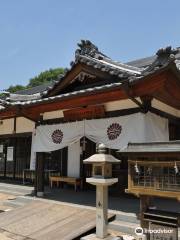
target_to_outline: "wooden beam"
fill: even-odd
[[[149,159],[146,161],[136,159],[138,160],[128,160],[128,161],[133,168],[135,164],[139,164],[141,166],[154,166],[158,167],[156,166],[169,167],[174,167],[176,161],[176,163],[179,168],[180,165],[180,161],[177,161],[176,157],[174,160],[172,157],[171,161],[159,161],[155,160],[152,158],[153,159]],[[156,152],[156,156],[160,156],[157,154]],[[134,154],[136,154],[135,152]],[[177,153],[176,154],[177,156]]]
[[[145,96],[141,96],[140,99],[141,99],[143,112],[146,113],[151,109],[151,105],[153,97],[149,95],[143,95]]]
[[[140,195],[140,217],[141,227],[144,228],[148,228],[148,222],[146,221],[144,221],[144,214],[147,210],[150,205],[150,197],[146,195]]]
[[[152,189],[148,188],[146,189],[143,187],[136,188],[138,187],[134,188],[128,189],[127,188],[126,193],[132,194],[138,197],[140,197],[140,195],[143,195],[153,197],[167,198],[179,200],[180,198],[180,192],[170,191],[165,191],[157,190],[150,188]]]
[[[15,137],[19,138],[24,137],[29,137],[27,136],[31,137],[32,136],[32,132],[27,132],[25,133],[21,133],[7,134],[0,135],[0,139],[9,138],[17,138]]]
[[[37,114],[45,112],[58,110],[65,109],[71,109],[85,106],[105,103],[110,101],[114,101],[131,98],[138,106],[142,107],[142,105],[139,101],[137,102],[135,98],[137,97],[146,96],[153,96],[153,94],[163,87],[166,79],[167,79],[167,75],[166,73],[162,73],[159,77],[158,74],[155,78],[151,79],[141,80],[135,84],[132,84],[129,90],[128,95],[127,93],[121,86],[117,89],[103,90],[101,92],[97,92],[89,94],[85,96],[76,96],[72,97],[72,96],[67,99],[59,99],[49,100],[49,102],[45,103],[39,103],[29,106],[24,106],[27,110],[29,114]]]
[[[94,105],[104,103],[109,101],[113,101],[125,99],[127,98],[125,93],[124,93],[122,89],[115,89],[117,90],[105,91],[107,92],[102,91],[101,93],[91,93],[91,95],[85,96],[77,96],[62,100],[58,99],[55,100],[47,103],[41,103],[29,106],[24,106],[28,114],[36,115],[40,113],[58,110],[67,109],[71,109],[79,107],[82,107],[90,105]]]
[[[130,90],[129,88],[128,93],[120,86],[117,88],[105,90],[102,90],[98,92],[84,93],[80,96],[73,96],[67,97],[63,99],[50,99],[46,102],[37,102],[33,105],[29,105],[21,106],[21,110],[19,114],[33,121],[38,121],[40,117],[40,113],[55,111],[57,110],[70,109],[92,105],[102,104],[107,102],[121,100],[130,98],[132,100],[141,108],[143,107],[143,104],[138,101],[136,101],[135,97],[142,97],[147,96],[159,98],[163,98],[163,102],[166,103],[169,101],[174,101],[169,105],[176,107],[180,107],[179,87],[177,83],[173,83],[170,90],[166,89],[169,85],[169,76],[167,71],[156,74],[152,76],[145,77],[141,80],[134,82],[130,85]],[[0,114],[0,119],[10,118],[16,116],[17,116],[17,107],[12,107],[7,110],[1,111]],[[175,94],[171,91],[175,88]],[[168,98],[169,100],[166,99],[168,93]],[[172,80],[175,82],[175,79]],[[175,95],[175,100],[173,100],[174,98]]]
[[[35,115],[31,114],[25,113],[24,112],[22,109],[21,112],[20,116],[25,118],[31,121],[36,122],[39,120],[39,116],[41,115],[37,114]]]
[[[125,92],[127,96],[127,98],[128,98],[133,101],[136,105],[142,109],[143,109],[143,104],[134,97],[133,98],[133,93],[129,84],[129,82],[124,82],[126,83],[122,84],[122,88]]]
[[[16,133],[17,118],[15,116],[14,118],[14,123],[13,132]]]
[[[163,73],[152,76],[154,77],[150,76],[144,77],[143,79],[135,82],[131,85],[131,89],[132,93],[131,94],[135,97],[143,96],[145,95],[149,95],[153,96],[154,92],[155,92],[159,89],[163,88],[164,85],[166,80],[167,80],[167,72],[163,72]]]
[[[150,110],[149,111],[155,114],[168,119],[173,123],[178,124],[176,125],[180,125],[180,118],[173,115],[160,110],[154,107],[150,107]]]
[[[43,197],[44,193],[44,153],[40,152],[41,153],[36,153],[36,169],[35,176],[36,174],[35,183],[35,195],[39,197]]]
[[[2,120],[10,118],[13,118],[17,116],[17,113],[15,108],[11,109],[13,108],[2,111],[1,109],[0,114],[0,119]]]

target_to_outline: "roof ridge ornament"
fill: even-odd
[[[147,67],[147,69],[146,67],[142,73],[145,75],[150,74],[148,73],[153,72],[158,69],[162,67],[164,67],[168,65],[170,63],[175,61],[176,60],[175,55],[180,51],[177,48],[175,49],[170,46],[168,46],[164,48],[160,48],[156,53],[157,57],[156,58],[152,63],[152,64]]]
[[[93,44],[90,40],[81,40],[81,42],[77,44],[79,48],[75,51],[75,58],[78,59],[80,55],[84,55],[89,56],[93,58],[97,58],[97,59],[101,60],[105,57],[108,58],[107,56],[100,52],[97,46]]]
[[[175,49],[170,46],[165,47],[167,48],[160,48],[156,53],[157,56],[160,57],[166,57],[164,56],[169,57],[172,55],[176,55],[178,53],[178,49],[177,48]]]
[[[162,48],[158,50],[156,54],[157,56],[157,60],[160,66],[162,66],[166,64],[175,60],[175,56],[178,52],[178,49],[174,49],[170,46],[165,47],[167,48]]]

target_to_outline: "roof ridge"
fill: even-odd
[[[88,59],[89,61],[93,61],[97,63],[98,64],[104,65],[108,65],[108,68],[104,70],[106,70],[110,72],[113,76],[113,73],[111,73],[110,70],[118,70],[124,72],[128,72],[134,74],[138,74],[140,75],[142,70],[144,69],[136,68],[132,67],[123,63],[120,63],[119,61],[119,65],[116,64],[112,61],[107,61],[103,59],[97,59],[89,56],[85,56],[81,55],[80,57],[79,55],[79,59],[82,63],[83,61],[80,59],[85,58],[83,59]],[[114,72],[114,74],[114,75],[118,75],[121,73],[119,72]],[[91,65],[90,63],[89,65]],[[98,68],[97,66],[96,68]],[[124,66],[124,70],[123,68]],[[132,72],[133,71],[135,72]]]

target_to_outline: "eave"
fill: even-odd
[[[17,114],[26,116],[33,120],[39,120],[41,113],[48,112],[63,109],[70,109],[80,107],[85,107],[91,105],[102,104],[111,101],[126,99],[131,99],[146,96],[150,96],[159,100],[177,109],[180,109],[180,79],[176,75],[174,71],[174,66],[170,65],[165,68],[161,69],[138,80],[131,82],[127,81],[92,88],[81,90],[74,92],[63,94],[46,98],[31,101],[15,103],[9,103],[9,105],[6,109],[0,110],[0,119],[17,116]]]

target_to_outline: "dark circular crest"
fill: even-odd
[[[120,124],[116,123],[112,123],[107,129],[107,133],[109,140],[114,140],[118,138],[121,133],[122,129],[122,126]]]
[[[62,142],[63,136],[63,132],[59,129],[58,129],[54,131],[51,136],[52,140],[55,144],[60,144]]]

